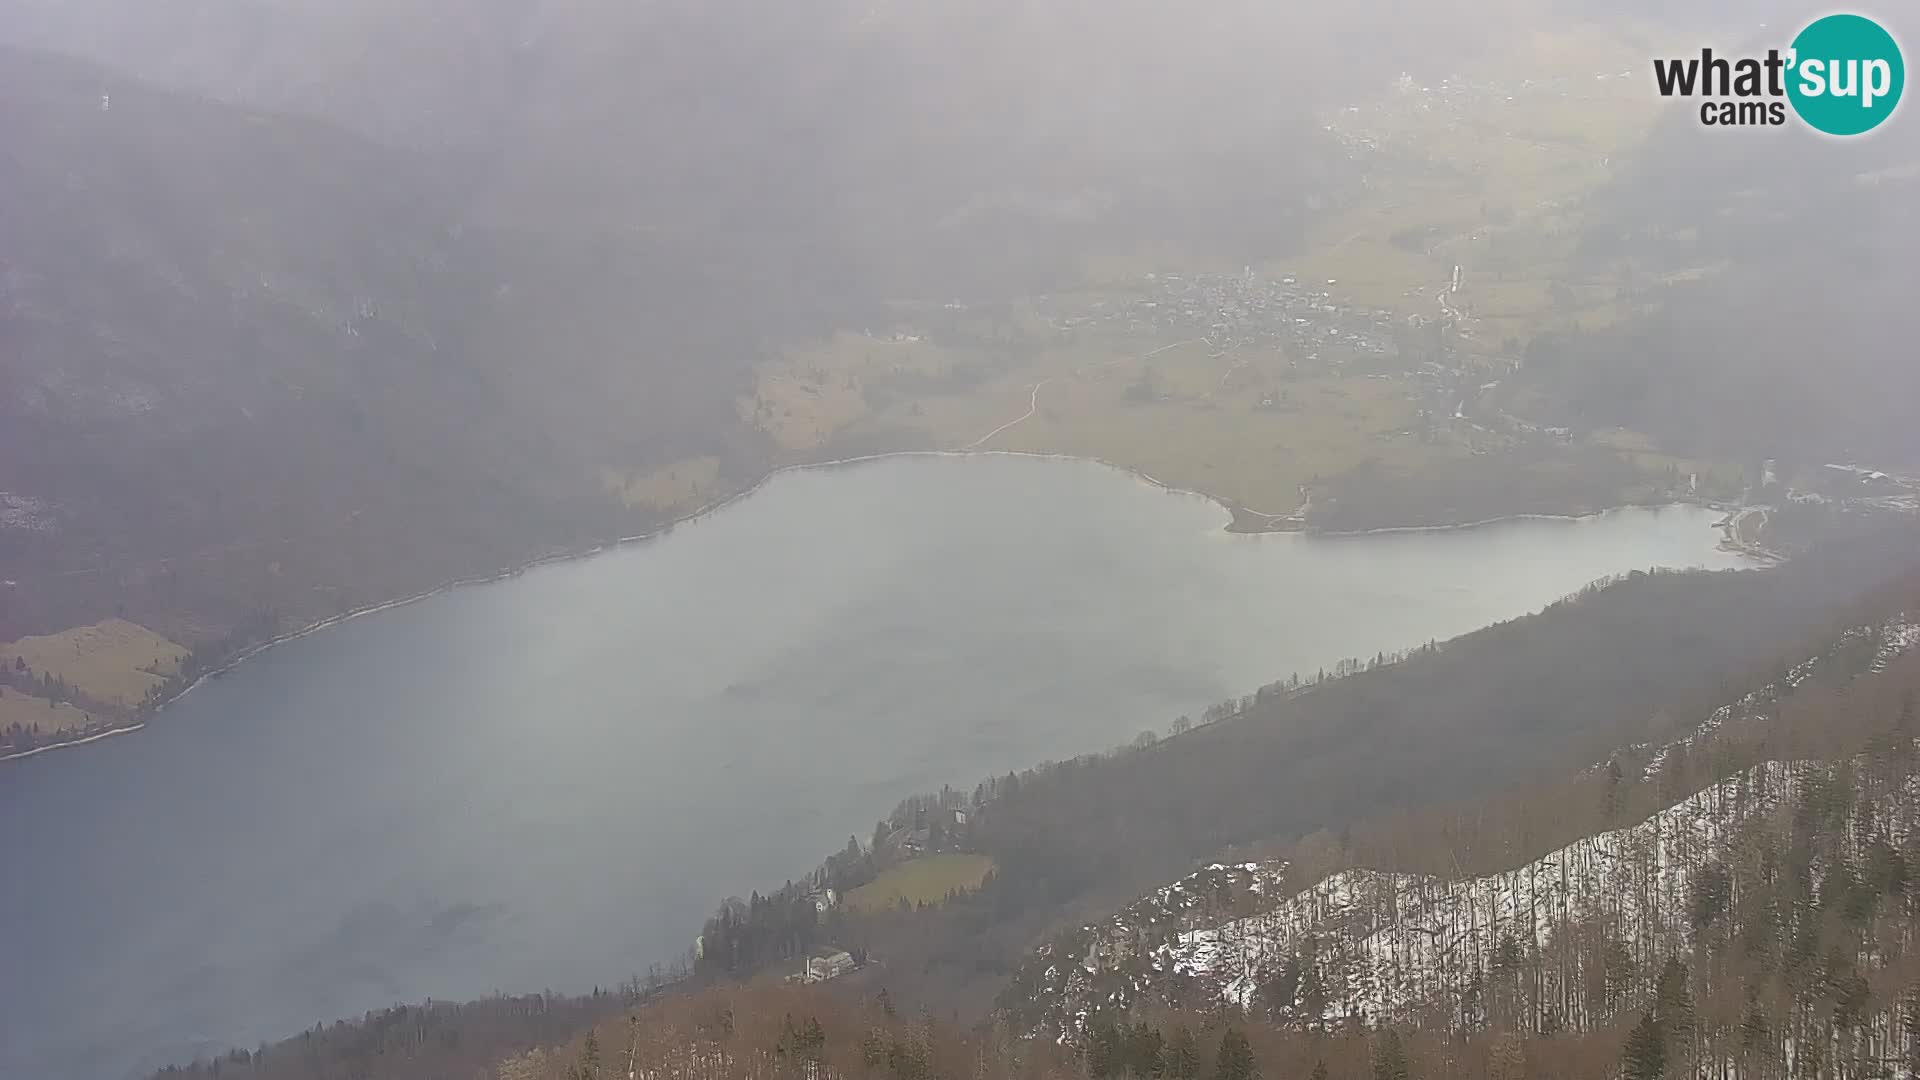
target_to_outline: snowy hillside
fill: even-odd
[[[1224,1003],[1311,1023],[1351,1018],[1472,1028],[1496,1010],[1531,1011],[1543,1027],[1600,1023],[1627,998],[1614,982],[1645,982],[1666,957],[1687,952],[1699,928],[1727,898],[1728,864],[1748,865],[1815,814],[1848,839],[1806,859],[1808,879],[1849,880],[1873,844],[1895,851],[1920,840],[1920,779],[1911,767],[1862,760],[1841,762],[1771,761],[1748,768],[1637,821],[1575,841],[1522,866],[1487,876],[1458,878],[1348,869],[1289,892],[1284,861],[1213,865],[1146,896],[1118,914],[1041,949],[1016,981],[1016,992],[1043,1026],[1065,1036],[1098,1010],[1156,1002],[1192,1008]],[[1649,776],[1734,718],[1760,717],[1831,663],[1844,675],[1878,673],[1920,641],[1920,624],[1903,619],[1847,633],[1829,652],[1791,668],[1772,684],[1718,710],[1688,736],[1650,753]]]
[[[1722,855],[1745,822],[1790,806],[1809,783],[1834,783],[1845,768],[1809,763],[1770,763],[1737,776],[1633,826],[1579,841],[1514,871],[1461,882],[1361,870],[1338,873],[1266,913],[1180,934],[1176,944],[1155,953],[1153,965],[1192,979],[1232,1003],[1253,1008],[1259,986],[1278,975],[1288,958],[1315,955],[1327,982],[1322,1016],[1331,1019],[1352,1014],[1373,1022],[1411,1017],[1434,1000],[1471,998],[1473,983],[1487,980],[1501,950],[1516,947],[1529,956],[1549,951],[1559,936],[1587,923],[1621,926],[1629,949],[1642,964],[1687,948],[1689,886],[1697,870]],[[1911,836],[1920,802],[1920,779],[1909,778],[1894,796],[1876,800],[1872,816],[1893,825],[1897,838]]]
[[[1870,656],[1854,658],[1861,671],[1868,674],[1881,674],[1897,658],[1920,645],[1920,621],[1904,614],[1880,625],[1848,628],[1824,654],[1805,659],[1765,686],[1713,711],[1691,734],[1655,750],[1643,774],[1642,780],[1654,780],[1669,754],[1694,747],[1731,720],[1764,716],[1766,709],[1778,703],[1806,683],[1825,666],[1844,664],[1852,651],[1871,649]]]
[[[1184,915],[1237,893],[1256,902],[1284,879],[1285,863],[1216,865],[1171,885],[1086,934],[1086,952],[1070,957],[1050,948],[1041,984],[1053,1027],[1067,1031],[1097,1008],[1137,1003],[1155,995],[1189,1006],[1210,998],[1250,1009],[1272,1005],[1333,1020],[1353,1015],[1371,1022],[1414,1020],[1445,1002],[1472,1002],[1499,963],[1550,955],[1583,926],[1617,926],[1629,954],[1640,969],[1688,945],[1690,887],[1698,870],[1725,856],[1746,823],[1789,810],[1809,789],[1849,781],[1850,765],[1772,762],[1746,771],[1634,825],[1581,840],[1513,871],[1463,881],[1356,869],[1337,873],[1252,915],[1180,930]],[[1920,777],[1908,777],[1895,792],[1873,799],[1862,814],[1906,841],[1920,822]],[[1263,991],[1279,982],[1292,988],[1291,1002],[1262,1001]]]

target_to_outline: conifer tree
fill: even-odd
[[[1389,1027],[1381,1030],[1376,1038],[1373,1053],[1373,1073],[1375,1080],[1408,1080],[1409,1070],[1405,1049],[1397,1032]]]
[[[1182,1024],[1174,1030],[1167,1040],[1163,1053],[1163,1075],[1169,1080],[1196,1080],[1200,1070],[1200,1055],[1194,1035],[1190,1029]]]
[[[1257,1072],[1251,1047],[1244,1034],[1235,1028],[1229,1028],[1223,1036],[1216,1063],[1215,1080],[1255,1080]]]
[[[1645,1013],[1629,1034],[1623,1050],[1622,1063],[1624,1080],[1660,1080],[1664,1073],[1666,1062],[1666,1046],[1665,1035],[1652,1012]]]
[[[1677,956],[1671,956],[1666,962],[1657,981],[1655,1001],[1655,1019],[1665,1039],[1669,1057],[1683,1057],[1684,1053],[1674,1053],[1676,1049],[1683,1050],[1687,1046],[1694,1029],[1694,1010],[1689,983],[1689,973],[1686,963]]]

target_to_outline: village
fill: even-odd
[[[1053,330],[1071,333],[1091,328],[1120,333],[1130,338],[1169,339],[1198,338],[1219,355],[1237,349],[1281,350],[1309,365],[1338,370],[1349,353],[1383,357],[1396,355],[1395,328],[1398,323],[1418,327],[1424,319],[1396,320],[1393,313],[1338,303],[1331,292],[1300,283],[1293,275],[1269,281],[1248,267],[1240,274],[1147,273],[1140,283],[1140,298],[1122,303],[1101,299],[1079,306],[1051,296],[1039,297],[1038,309]]]

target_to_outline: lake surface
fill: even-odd
[[[1092,463],[993,455],[908,457],[778,476],[753,496],[662,538],[353,620],[273,649],[191,693],[141,733],[0,766],[0,1075],[117,1077],[226,1045],[249,1045],[397,1001],[609,985],[683,952],[718,899],[801,875],[912,793],[1102,748],[1290,673],[1445,638],[1539,608],[1601,576],[1648,567],[1743,565],[1716,548],[1715,513],[1688,507],[1346,538],[1229,535],[1219,506]]]

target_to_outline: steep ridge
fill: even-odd
[[[320,122],[187,98],[66,58],[0,47],[0,436],[0,486],[10,511],[0,522],[0,641],[120,614],[193,646],[268,616],[283,628],[522,562],[553,549],[636,531],[645,516],[624,510],[602,489],[599,471],[711,454],[737,483],[765,462],[733,412],[734,382],[751,356],[752,320],[699,319],[717,292],[661,244],[469,229],[446,197],[446,161],[375,144]]]
[[[1340,665],[1335,677],[1288,678],[1170,727],[1170,735],[907,800],[877,826],[871,846],[857,839],[803,879],[761,890],[761,904],[725,904],[706,925],[701,973],[735,978],[788,967],[804,950],[829,943],[887,957],[887,984],[903,1000],[945,1011],[984,1012],[1022,968],[1022,959],[1057,932],[1114,911],[1145,891],[1236,851],[1267,851],[1384,815],[1428,816],[1454,803],[1557,777],[1629,745],[1681,738],[1722,704],[1785,676],[1792,665],[1835,642],[1846,627],[1877,625],[1920,598],[1919,583],[1902,573],[1911,557],[1911,535],[1899,530],[1840,544],[1769,570],[1716,574],[1638,574],[1588,590],[1547,610],[1394,659],[1381,657]],[[944,819],[936,850],[987,856],[996,869],[980,888],[910,912],[817,909],[815,894],[828,888],[843,896],[906,856],[886,839]],[[1476,837],[1434,836],[1434,851],[1457,842],[1476,873],[1518,864]],[[1564,821],[1521,846],[1541,852],[1548,836],[1578,837]]]
[[[1072,1043],[1109,1030],[1117,1017],[1167,1009],[1228,1009],[1298,1030],[1401,1025],[1432,1031],[1595,1032],[1626,1021],[1675,984],[1732,1011],[1733,1019],[1717,1031],[1703,1022],[1675,1051],[1749,1075],[1733,1058],[1766,1049],[1777,1061],[1880,1060],[1905,1051],[1904,998],[1916,973],[1907,869],[1920,846],[1920,722],[1914,704],[1920,624],[1911,613],[1843,631],[1829,648],[1709,715],[1696,731],[1663,746],[1629,748],[1545,796],[1574,802],[1607,827],[1491,873],[1398,872],[1387,856],[1324,874],[1283,857],[1212,865],[1035,951],[1002,1002],[1010,1015]],[[1519,810],[1483,804],[1460,811],[1463,823]],[[1466,860],[1459,848],[1410,861]],[[1302,845],[1309,864],[1342,858]],[[1829,757],[1818,750],[1851,745],[1854,751]],[[1730,1028],[1750,1028],[1743,1050]],[[1635,820],[1635,803],[1654,807]]]

